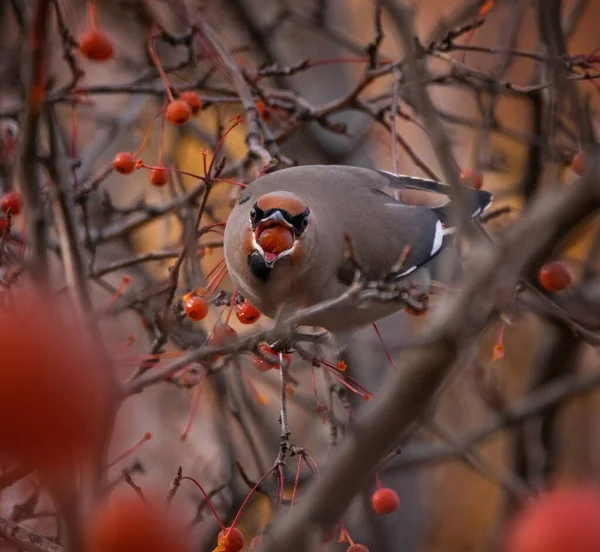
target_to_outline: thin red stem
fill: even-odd
[[[166,74],[163,69],[158,56],[155,49],[154,43],[154,39],[150,33],[148,40],[148,50],[151,58],[163,81],[168,98],[171,103],[175,100],[171,91],[171,84]]]
[[[254,485],[250,491],[242,504],[239,509],[230,527],[226,534],[227,535],[230,533],[239,519],[243,510],[247,504],[253,494],[259,486],[265,479],[268,476],[272,473],[275,468],[272,468],[264,474],[258,482]]]
[[[122,282],[118,289],[115,292],[107,308],[107,311],[110,310],[115,303],[122,294],[127,286],[130,284],[131,278],[127,275],[125,275],[122,280]]]
[[[223,257],[222,259],[218,261],[214,267],[208,272],[204,279],[205,283],[207,279],[225,262],[225,259]]]
[[[376,333],[384,351],[389,362],[393,370],[396,371],[396,367],[394,362],[385,344],[378,328],[376,324],[372,322],[372,325]]]
[[[227,529],[221,520],[214,507],[208,495],[200,484],[200,483],[191,477],[185,476],[180,479],[183,480],[189,480],[196,484],[202,493],[204,497],[216,520],[223,531]]]
[[[298,486],[301,468],[303,457],[301,454],[299,457],[297,469],[292,494],[291,500],[290,507],[293,507],[297,490]]]
[[[97,17],[95,1],[93,0],[89,0],[88,5],[88,19],[90,27],[93,30],[97,29],[98,25],[97,24]]]
[[[135,159],[139,155],[145,146],[152,130],[152,127],[156,118],[164,114],[165,110],[164,107],[156,113],[150,122],[147,127],[143,138],[140,145],[136,151],[131,154]]]
[[[196,385],[193,390],[190,408],[187,421],[185,426],[180,436],[180,440],[185,440],[191,428],[194,419],[198,409],[200,399],[204,385],[205,379],[205,373],[201,374],[200,379]]]
[[[238,294],[238,290],[236,289],[232,296],[228,312],[225,323],[228,325],[235,305],[235,301]]]
[[[108,464],[108,468],[109,467],[113,466],[125,458],[129,456],[135,452],[146,442],[152,438],[152,434],[150,432],[146,432],[141,440],[137,443],[122,453],[114,459]]]
[[[222,134],[217,143],[215,147],[211,161],[206,176],[209,177],[211,173],[218,153],[225,138],[234,128],[242,123],[242,119],[241,116],[237,116],[234,120],[233,124],[231,124],[227,130]]]

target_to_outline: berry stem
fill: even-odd
[[[152,438],[152,434],[150,432],[146,432],[140,441],[139,441],[134,445],[122,453],[110,462],[109,461],[108,468],[113,466],[125,458],[129,456],[135,452],[146,442]]]
[[[164,106],[161,112],[160,129],[159,141],[158,160],[158,164],[162,167],[163,159],[164,133],[166,114],[166,106]]]
[[[264,474],[258,482],[254,485],[250,491],[242,504],[239,509],[230,527],[226,534],[227,536],[230,533],[239,519],[243,510],[247,504],[253,494],[264,480],[274,471],[275,467],[273,467]]]
[[[204,282],[206,282],[208,278],[210,278],[213,273],[220,267],[222,266],[225,261],[225,260],[223,257],[222,259],[218,261],[215,265],[207,274],[204,279]]]
[[[215,147],[211,161],[206,176],[210,177],[211,172],[219,151],[223,142],[226,137],[234,128],[242,123],[242,119],[239,115],[233,119],[233,123],[231,123],[228,129],[222,134],[217,143]]]
[[[171,84],[161,64],[154,45],[154,39],[151,33],[148,39],[148,51],[151,58],[163,81],[165,87],[166,93],[170,102],[174,101],[173,95],[171,91]]]
[[[185,440],[191,428],[194,419],[198,409],[199,403],[200,398],[203,390],[205,379],[206,374],[204,371],[200,376],[198,383],[194,386],[189,413],[185,426],[180,435],[180,440]]]
[[[383,488],[378,472],[376,472],[375,475],[376,485],[377,489],[379,489]]]
[[[227,273],[227,266],[223,265],[212,278],[206,287],[208,292],[206,296],[210,296],[218,287],[226,275]]]
[[[97,13],[96,9],[95,0],[89,0],[88,5],[88,17],[89,25],[92,30],[96,30],[98,28],[97,19]]]
[[[302,462],[303,460],[303,455],[299,455],[298,466],[297,465],[296,475],[295,477],[291,500],[290,507],[293,507],[297,490],[298,488],[300,474]]]
[[[396,367],[394,362],[384,342],[380,332],[376,324],[372,322],[372,325],[376,333],[378,338],[387,358],[389,363],[394,371],[396,371]]]
[[[238,290],[236,289],[233,294],[230,303],[228,312],[225,323],[228,325],[230,320],[238,293]]]
[[[193,482],[199,488],[203,495],[216,520],[223,531],[227,529],[221,520],[214,507],[212,503],[210,498],[198,481],[189,476],[185,476],[180,479],[183,480],[189,480]]]
[[[126,275],[122,278],[122,282],[119,287],[115,292],[109,303],[108,308],[107,306],[107,311],[109,311],[124,291],[129,284],[131,280],[130,276]]]
[[[145,133],[140,145],[136,151],[132,153],[133,158],[137,158],[145,146],[150,135],[154,122],[156,118],[162,115],[164,116],[165,111],[164,106],[152,119],[148,125],[146,129]],[[143,167],[146,168],[148,167]]]

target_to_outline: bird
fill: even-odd
[[[357,265],[364,279],[374,281],[387,277],[404,253],[405,257],[397,279],[402,280],[427,269],[427,265],[449,244],[456,229],[451,214],[452,200],[438,207],[408,204],[395,198],[389,190],[418,190],[451,197],[451,186],[432,180],[396,174],[381,170],[339,165],[300,165],[264,174],[246,186],[229,216],[224,230],[224,255],[229,274],[241,295],[267,317],[275,318],[283,308],[302,309],[339,297],[353,284]],[[319,327],[332,332],[349,332],[378,320],[404,307],[402,303],[373,301],[365,304],[344,304],[325,310],[303,320],[303,325]],[[477,219],[491,204],[494,196],[488,191],[465,188],[471,217]],[[349,244],[353,252],[352,259],[348,255]]]

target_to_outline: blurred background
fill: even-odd
[[[244,113],[230,75],[203,50],[202,39],[173,44],[157,39],[157,52],[175,88],[197,91],[204,106],[187,125],[160,127],[164,88],[146,48],[149,29],[164,29],[170,37],[181,37],[190,32],[190,22],[203,21],[215,28],[235,61],[250,77],[269,67],[277,75],[257,77],[252,88],[263,142],[274,158],[299,164],[340,164],[379,168],[422,177],[442,176],[429,140],[391,70],[356,91],[369,66],[368,46],[376,37],[376,4],[370,0],[282,0],[96,1],[98,23],[114,42],[114,57],[105,63],[89,62],[74,48],[73,54],[84,73],[74,89],[60,26],[76,39],[89,27],[89,3],[82,0],[57,0],[64,22],[52,18],[47,49],[52,98],[79,186],[91,185],[84,209],[93,230],[88,251],[90,286],[97,309],[105,308],[126,274],[132,280],[101,327],[121,380],[126,381],[152,347],[153,334],[139,321],[161,301],[160,290],[182,242],[182,225],[190,224],[194,203],[148,216],[137,225],[133,218],[175,201],[198,184],[198,178],[172,173],[168,187],[151,187],[145,168],[126,176],[111,170],[116,153],[137,151],[149,127],[152,131],[140,155],[146,165],[164,164],[194,174],[203,174],[203,150],[209,156],[232,118]],[[369,504],[375,481],[357,497],[344,519],[350,535],[373,551],[480,551],[494,546],[499,528],[510,509],[514,485],[544,486],[550,481],[596,478],[599,465],[597,397],[594,392],[574,400],[552,413],[551,446],[541,438],[539,424],[529,429],[528,469],[519,468],[519,431],[493,431],[474,452],[464,452],[463,444],[494,412],[557,374],[537,370],[548,356],[564,361],[558,373],[583,373],[598,363],[595,349],[581,342],[571,343],[566,328],[545,317],[516,308],[486,333],[478,347],[440,394],[432,419],[416,428],[403,452],[378,472],[383,484],[396,490],[402,503],[396,513],[376,517]],[[494,208],[512,208],[486,225],[491,234],[503,232],[538,191],[568,185],[576,176],[568,166],[580,146],[577,135],[568,123],[549,139],[540,112],[547,90],[524,93],[486,86],[482,76],[523,88],[548,81],[542,63],[506,51],[540,52],[533,2],[517,0],[479,2],[423,0],[414,3],[416,32],[423,46],[444,38],[440,30],[480,21],[452,43],[483,50],[441,49],[428,57],[428,70],[440,80],[429,88],[451,140],[457,166],[483,174],[483,187],[495,194]],[[167,489],[179,466],[211,490],[220,489],[213,499],[223,519],[231,521],[252,485],[272,466],[279,442],[277,373],[255,371],[251,354],[246,354],[199,385],[155,385],[127,399],[120,410],[109,456],[116,458],[150,431],[152,438],[111,468],[111,479],[120,480],[121,469],[135,467],[131,475],[139,486]],[[0,3],[0,115],[5,123],[20,119],[23,89],[22,67],[27,57],[19,18],[29,17],[30,3],[14,0]],[[331,426],[317,409],[310,365],[294,354],[291,373],[297,382],[289,399],[293,443],[307,449],[319,464],[325,465],[331,446]],[[349,374],[376,397],[392,368],[375,332],[370,326],[356,335],[345,358]],[[54,534],[54,518],[37,515],[50,507],[45,496],[31,500],[40,491],[31,477],[1,492],[0,513],[44,535]],[[569,55],[593,55],[598,47],[599,2],[563,1]],[[220,228],[201,237],[197,258],[185,263],[175,300],[199,285],[222,258]],[[258,174],[259,163],[247,157],[246,120],[229,133],[220,148],[226,157],[225,178],[248,183]],[[212,550],[218,529],[195,487],[182,485],[175,499],[193,522],[200,550]],[[183,319],[160,352],[173,353],[202,344],[215,323],[228,319],[228,306],[213,306],[202,324]],[[377,323],[392,359],[400,358],[403,343],[424,331],[430,315],[416,317],[402,311]],[[393,13],[395,0],[381,0],[382,41],[377,47],[380,64],[403,59]],[[478,261],[465,252],[449,251],[436,262],[434,277],[442,282],[442,295],[461,285],[460,269]],[[269,500],[257,493],[238,525],[250,537],[261,534],[274,512]],[[597,228],[592,223],[559,254],[578,280]],[[213,191],[202,225],[224,222],[240,189],[222,182]],[[351,420],[370,404],[338,385],[340,397],[331,400],[343,431],[351,431]],[[110,264],[142,253],[166,252],[164,258],[110,271]],[[600,91],[594,79],[577,83],[592,113],[597,111]],[[534,156],[538,155],[539,190],[523,187]],[[326,404],[331,381],[317,369],[317,394]],[[9,156],[2,163],[2,180],[10,181],[15,169]],[[291,491],[297,465],[294,457],[287,464],[287,488]],[[257,329],[240,324],[233,315],[228,323],[240,334]],[[327,115],[319,121],[300,114],[326,109]],[[219,288],[229,295],[234,291],[227,276]],[[307,59],[310,65],[286,76],[285,72]],[[304,466],[300,478],[301,488],[312,476]],[[62,277],[60,260],[52,258],[57,280]],[[396,101],[400,111],[392,118],[389,105]],[[323,549],[346,549],[334,542]],[[503,354],[495,348],[503,335]]]

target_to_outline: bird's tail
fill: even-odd
[[[431,192],[445,195],[451,198],[452,194],[452,188],[448,185],[433,180],[403,175],[397,175],[386,171],[378,170],[378,172],[387,178],[390,188],[399,189],[411,189]],[[471,216],[474,219],[481,215],[491,204],[493,200],[493,196],[489,191],[466,188]],[[445,225],[450,228],[453,224],[451,221],[452,203],[450,202],[443,206],[433,209]]]

